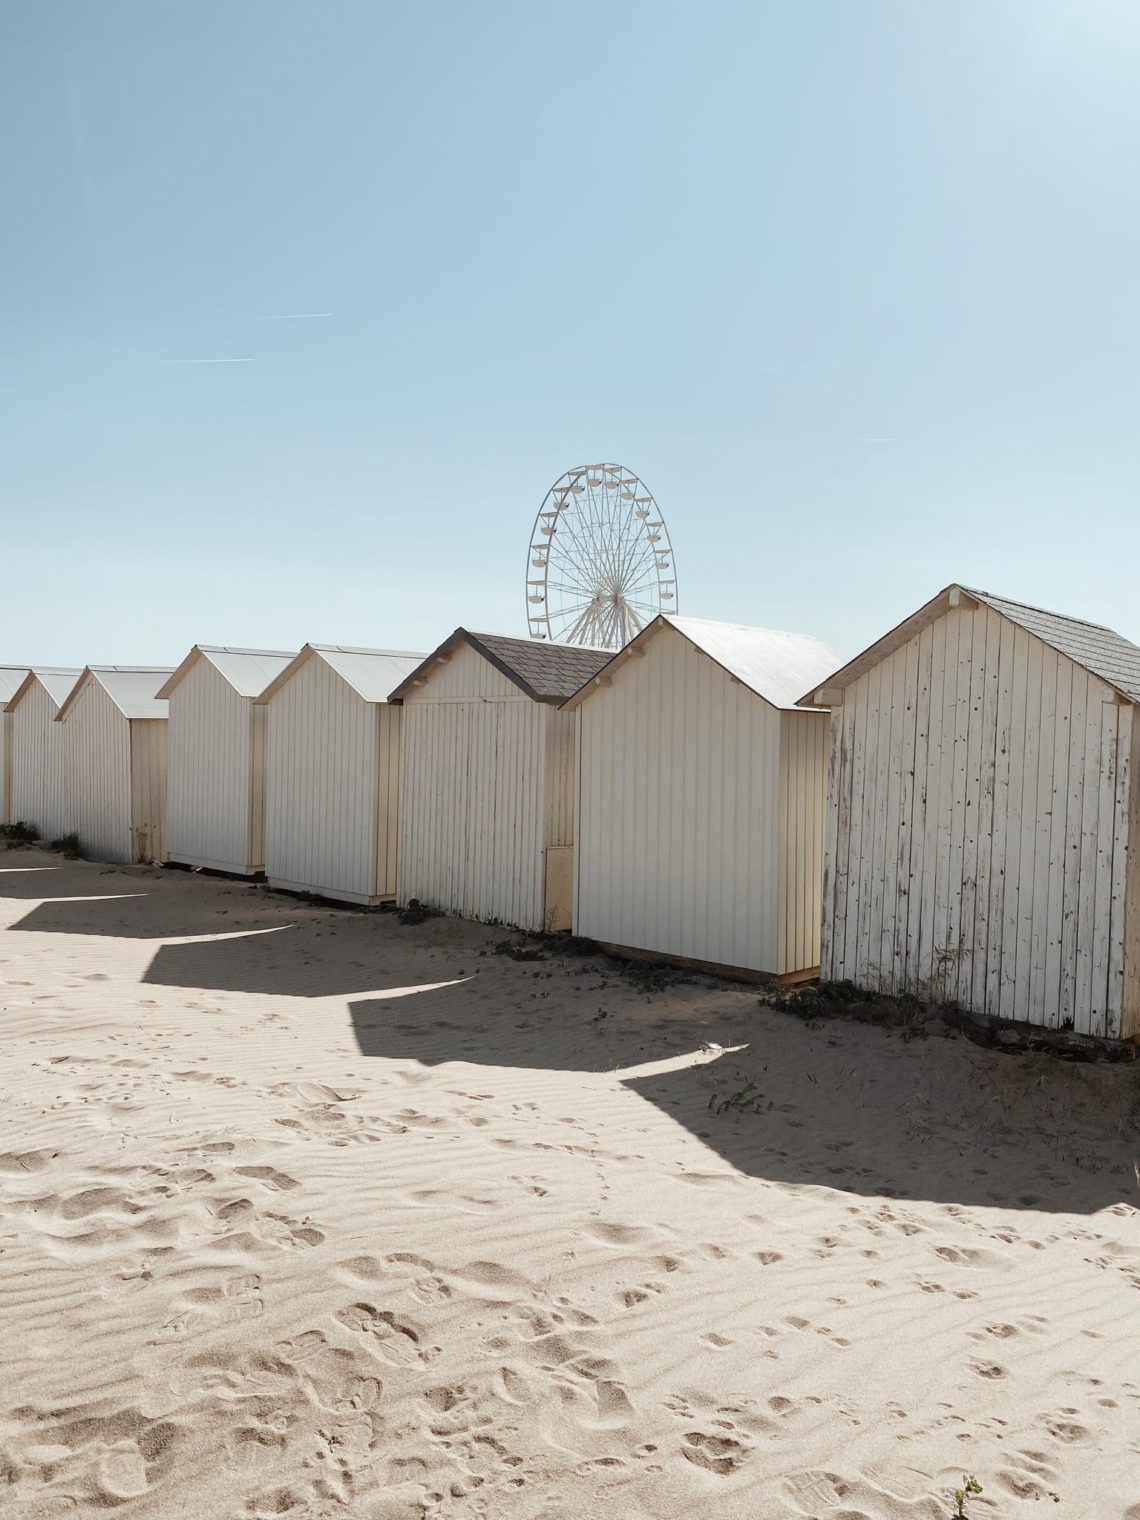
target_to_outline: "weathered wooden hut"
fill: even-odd
[[[3,708],[7,727],[5,735],[8,822],[23,822],[37,829],[47,843],[68,833],[72,827],[64,737],[54,719],[80,672],[76,669],[39,667],[25,671]]]
[[[256,700],[267,713],[265,871],[271,886],[370,905],[395,895],[401,713],[387,704],[388,692],[422,660],[422,655],[309,643],[278,673]]]
[[[457,915],[534,930],[570,928],[574,825],[573,767],[576,718],[559,710],[561,703],[609,659],[608,651],[477,633],[460,628],[392,691],[392,701],[403,705],[403,757],[397,899],[402,905],[414,899]]]
[[[168,735],[167,854],[170,861],[244,875],[264,870],[266,732],[266,707],[255,705],[255,699],[295,656],[291,653],[196,645],[156,694],[168,702]]]
[[[172,670],[115,666],[87,666],[61,705],[56,720],[65,733],[64,748],[71,810],[70,823],[86,853],[95,858],[121,863],[165,861],[166,855],[167,735],[167,703],[156,694]]]
[[[612,947],[647,952],[708,968],[792,976],[818,966],[828,714],[795,710],[805,683],[834,668],[836,655],[812,636],[662,614],[646,627],[565,704],[579,717],[577,828],[574,904],[574,932]]]
[[[1140,1032],[1140,793],[1138,786],[1140,649],[1109,629],[952,584],[855,659],[813,686],[804,701],[831,706],[831,730],[821,976],[887,992],[914,991],[990,1017],[1111,1038],[1133,1038]]]

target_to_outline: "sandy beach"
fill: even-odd
[[[944,1520],[964,1472],[980,1481],[969,1516],[1140,1517],[1139,1066],[1083,1065],[762,1008],[752,988],[627,972],[601,958],[525,946],[507,931],[439,918],[418,923],[302,903],[259,887],[172,871],[110,868],[29,851],[0,853],[0,1346],[0,1512],[9,1520],[116,1513],[134,1520],[226,1520],[284,1515],[382,1520],[791,1520]],[[754,1103],[720,1108],[749,1083]]]

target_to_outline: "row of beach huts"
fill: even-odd
[[[1136,788],[1140,649],[1108,629],[952,584],[847,665],[814,637],[663,614],[617,652],[458,630],[429,656],[316,644],[293,653],[196,646],[177,669],[0,667],[0,819],[32,825],[46,841],[73,834],[94,859],[169,862],[267,879],[271,886],[362,904],[418,901],[449,913],[536,930],[566,930],[610,946],[711,969],[851,981],[871,991],[916,992],[987,1016],[1122,1041],[1140,1034],[1140,843],[1140,788]]]

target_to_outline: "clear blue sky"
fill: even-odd
[[[0,7],[0,660],[174,662],[194,640],[292,648],[305,639],[429,649],[456,624],[523,632],[525,551],[534,510],[568,465],[613,458],[636,470],[658,497],[674,538],[682,612],[815,632],[849,655],[954,578],[1106,622],[1140,640],[1140,8],[1131,0],[684,0],[470,0],[4,0]]]

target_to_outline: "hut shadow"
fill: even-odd
[[[210,935],[261,931],[291,921],[279,904],[258,901],[251,891],[247,896],[233,896],[220,902],[215,896],[204,896],[193,889],[163,890],[163,883],[115,873],[114,879],[86,876],[72,883],[72,890],[34,907],[10,928],[37,933],[88,935],[128,939],[178,940]],[[0,901],[6,893],[0,877]]]
[[[142,980],[150,985],[298,998],[350,997],[383,988],[395,989],[388,996],[394,999],[422,987],[433,988],[463,979],[455,970],[455,957],[397,941],[376,918],[359,918],[330,911],[302,910],[282,924],[280,910],[276,920],[251,931],[224,936],[224,925],[214,924],[214,937],[162,945],[156,951]]]
[[[1137,1202],[1131,1155],[1121,1130],[1121,1115],[1137,1111],[1135,1073],[1126,1066],[1077,1066],[1043,1055],[1013,1057],[977,1047],[962,1039],[931,1038],[913,1046],[894,1032],[860,1026],[836,1037],[793,1026],[740,1052],[678,1070],[632,1077],[625,1084],[743,1173],[790,1187],[816,1186],[869,1197],[1081,1215]]]
[[[598,1040],[599,1029],[588,1017],[577,1018],[563,1007],[553,1016],[540,1003],[531,1010],[518,1004],[518,987],[504,986],[502,978],[491,974],[424,991],[405,1002],[385,993],[350,1002],[349,1009],[357,1046],[364,1057],[397,1060],[413,1060],[430,1067],[460,1061],[490,1067],[592,1073],[613,1072],[616,1062],[635,1065],[633,1048],[624,1037],[610,1043]],[[651,1049],[653,1039],[642,1031],[641,1052]],[[699,1048],[699,1037],[688,1048]]]
[[[104,895],[105,887],[96,885],[90,875],[85,874],[80,863],[63,863],[58,856],[44,856],[38,852],[26,858],[21,851],[0,854],[0,900],[50,900],[84,896]]]
[[[1009,1057],[956,1038],[905,1039],[896,1031],[861,1025],[811,1026],[774,1009],[675,1012],[667,1018],[643,1005],[629,1005],[605,1024],[562,1006],[553,1018],[514,1008],[466,984],[423,993],[403,1003],[381,996],[350,1003],[354,1033],[362,1055],[435,1065],[455,1061],[498,1067],[611,1074],[740,1173],[791,1189],[822,1188],[883,1200],[887,1215],[894,1215],[890,1200],[1084,1215],[1136,1201],[1136,1185],[1121,1116],[1140,1115],[1134,1068],[1069,1064],[1044,1055]]]

